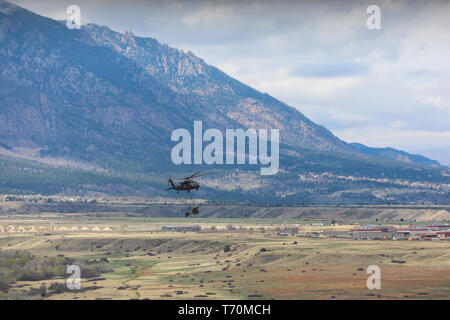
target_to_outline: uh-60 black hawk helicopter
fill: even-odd
[[[182,191],[187,191],[189,194],[191,190],[198,190],[200,187],[199,183],[193,180],[195,178],[203,176],[208,174],[210,173],[206,173],[200,174],[201,170],[196,172],[190,176],[180,179],[180,184],[176,185],[171,177],[167,178],[169,183],[170,183],[171,187],[167,188],[167,190],[176,190],[177,192]]]
[[[191,190],[198,190],[200,187],[199,183],[193,180],[195,178],[203,176],[208,174],[210,173],[206,173],[200,174],[201,170],[196,172],[190,176],[180,179],[181,180],[177,186],[174,181],[171,177],[167,178],[169,183],[172,186],[166,189],[169,190],[176,190],[177,192],[182,191],[187,191],[189,194]],[[189,211],[185,213],[186,218],[190,215],[195,215],[199,213],[200,204],[199,206],[194,207]]]

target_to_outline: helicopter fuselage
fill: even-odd
[[[198,183],[192,180],[185,180],[187,181],[182,181],[179,185],[175,185],[173,188],[174,190],[181,191],[185,191],[189,192],[191,190],[198,190],[200,186],[199,185]]]

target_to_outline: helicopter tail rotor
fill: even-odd
[[[168,185],[170,185],[170,187],[166,189],[167,191],[173,189],[175,189],[175,184],[174,186],[173,179],[170,177],[167,178],[168,182]]]

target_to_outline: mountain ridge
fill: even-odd
[[[435,160],[432,160],[424,156],[417,154],[412,154],[401,150],[395,149],[390,147],[378,148],[369,147],[360,143],[349,143],[363,153],[369,155],[374,155],[378,157],[400,161],[410,163],[415,163],[424,166],[440,166],[439,162]]]

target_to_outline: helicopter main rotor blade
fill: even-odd
[[[213,172],[208,172],[210,173],[205,173],[197,175],[194,177],[196,178],[208,175],[212,173]]]
[[[194,178],[196,178],[212,174],[216,173],[216,171],[212,171],[210,172],[206,172],[201,174],[197,174]]]
[[[200,170],[196,172],[190,176],[185,178],[182,179],[185,180],[193,178],[198,175],[201,171],[202,170]]]

